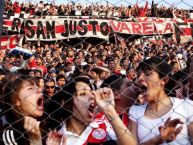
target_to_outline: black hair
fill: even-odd
[[[49,123],[49,127],[51,128],[55,128],[59,126],[61,122],[61,121],[68,120],[73,114],[73,98],[76,93],[76,83],[79,82],[83,82],[90,85],[91,90],[95,90],[97,88],[96,86],[90,77],[85,75],[81,75],[81,76],[76,77],[69,82],[58,92],[52,97],[50,102],[52,103],[49,105],[53,107],[48,108],[47,113],[50,114],[50,119],[48,119]],[[54,121],[51,119],[54,118]]]
[[[112,60],[114,63],[114,59],[111,57],[108,57],[106,60],[108,65]]]
[[[170,80],[166,83],[165,88],[165,90],[166,94],[171,95],[173,96],[173,92],[176,82],[171,73],[172,73],[172,69],[171,65],[170,65],[163,59],[159,57],[155,56],[154,56],[150,58],[145,60],[139,64],[139,66],[137,68],[137,72],[143,71],[145,74],[148,73],[153,70],[157,72],[159,75],[160,79],[161,79],[167,76],[169,79]]]
[[[138,68],[137,66],[137,71],[143,71],[144,73],[148,73],[148,72],[153,70],[157,72],[158,73],[160,78],[163,78],[171,73],[172,69],[171,65],[169,65],[169,64],[165,62],[166,61],[160,58],[161,57],[154,56],[150,58],[146,60],[145,60],[139,64]]]
[[[41,70],[37,69],[36,70],[35,68],[34,73],[38,73],[39,72],[42,77],[43,75],[43,74]]]
[[[112,89],[113,90],[120,90],[121,89],[121,85],[124,83],[125,77],[123,76],[112,74],[114,75],[109,76],[108,78],[104,80],[101,86],[101,88],[107,87]]]
[[[89,71],[92,71],[99,75],[104,71],[99,68],[95,68],[97,67],[94,68]]]
[[[178,80],[178,84],[179,82],[182,83],[184,85],[188,84],[189,74],[188,73],[188,69],[187,68],[182,70],[181,70],[175,73],[173,76],[174,77],[177,82]]]
[[[27,69],[27,74],[28,76],[30,72],[34,72],[35,74],[35,70],[33,69]]]
[[[53,79],[45,79],[45,83],[50,82],[54,82],[55,85],[55,80]]]
[[[136,53],[131,53],[131,55],[129,57],[129,61],[132,62],[133,62],[133,60],[136,55]]]
[[[44,81],[44,77],[40,76],[35,76],[35,78],[39,83],[39,80],[43,79]]]
[[[176,61],[173,61],[169,64],[173,67],[176,63],[177,64],[179,63]]]
[[[58,76],[57,74],[56,81],[57,81],[62,78],[64,78],[66,82],[66,78],[65,75],[61,74],[60,74]]]
[[[87,65],[83,65],[83,69],[85,72],[89,72],[91,68],[91,67],[88,63]]]

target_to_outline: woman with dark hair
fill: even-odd
[[[39,129],[40,121],[37,119],[43,115],[43,97],[41,91],[37,85],[37,83],[35,79],[28,76],[26,77],[22,76],[18,76],[13,79],[7,83],[6,83],[4,89],[3,87],[2,98],[1,102],[3,105],[3,112],[2,110],[1,115],[5,115],[6,120],[7,124],[3,127],[5,128],[0,131],[0,144],[3,145],[23,144],[23,145],[27,144],[34,145],[41,145],[42,143],[41,138],[40,127]]]
[[[104,83],[100,86],[103,88],[104,87],[110,87],[112,90],[114,94],[115,106],[115,108],[121,119],[126,126],[128,126],[129,121],[128,112],[130,107],[134,104],[136,99],[137,99],[138,95],[138,87],[132,84],[125,76],[121,76],[113,74],[102,82]]]
[[[87,76],[78,76],[70,82],[64,86],[63,90],[59,92],[54,96],[52,98],[52,102],[58,105],[56,108],[50,108],[51,115],[52,121],[56,123],[49,123],[56,125],[51,128],[57,128],[60,134],[64,135],[66,138],[66,145],[70,145],[74,144],[78,145],[91,144],[107,144],[111,145],[119,143],[125,145],[129,143],[132,144],[136,144],[136,142],[127,128],[122,122],[115,110],[114,105],[114,96],[111,89],[107,88],[104,88],[96,90],[96,86],[91,79]],[[102,111],[104,115],[99,114],[98,110]]]
[[[165,62],[165,61],[158,57],[154,56],[140,63],[138,67],[138,82],[141,89],[141,93],[146,102],[144,105],[138,106],[135,105],[131,107],[129,112],[130,120],[130,125],[131,131],[140,144],[162,144],[167,143],[173,145],[179,145],[184,144],[189,145],[193,144],[192,137],[193,139],[193,101],[186,99],[185,100],[174,97],[170,97],[170,94],[173,88],[173,85],[171,85],[171,80],[170,76],[172,69],[170,65]],[[171,125],[175,128],[169,131],[173,131],[173,132],[164,137],[163,131],[166,127],[170,127]],[[177,124],[181,124],[181,127],[172,124],[178,122]],[[174,119],[171,123],[167,123],[170,122],[170,119]]]
[[[112,144],[128,145],[128,143],[132,145],[137,145],[137,141],[133,136],[128,128],[124,124],[121,120],[115,109],[114,95],[111,89],[107,88],[101,88],[95,91],[96,86],[91,79],[87,76],[78,76],[72,81],[65,85],[63,89],[51,98],[52,104],[47,113],[51,115],[48,120],[47,128],[53,129],[55,128],[59,131],[55,133],[55,137],[49,138],[46,141],[51,143],[55,140],[57,140],[59,145],[62,139],[66,138],[66,144],[69,145],[74,144],[78,145],[91,144],[100,144],[108,145],[106,144],[114,145]],[[167,137],[168,133],[168,129],[172,129],[171,133],[176,133],[175,126],[181,122],[178,120],[168,120],[165,124],[164,128],[161,135]],[[61,140],[56,139],[59,135]],[[102,112],[97,112],[100,110]]]

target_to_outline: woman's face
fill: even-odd
[[[18,99],[16,104],[20,104],[18,105],[18,109],[23,115],[28,116],[35,117],[39,117],[43,115],[44,108],[43,106],[44,102],[43,100],[43,96],[41,92],[41,90],[37,85],[29,83],[30,82],[24,81],[22,85],[20,91],[18,93]]]
[[[74,95],[74,105],[73,110],[74,116],[79,117],[77,118],[81,120],[81,122],[88,123],[92,122],[94,118],[95,114],[94,112],[95,112],[96,105],[94,100],[94,96],[92,94],[91,89],[89,85],[83,82],[77,82],[75,87],[76,87],[77,92],[75,97]]]
[[[150,71],[147,73],[141,72],[139,77],[138,80],[139,78],[139,83],[141,90],[142,93],[144,97],[145,101],[148,101],[149,102],[157,100],[160,95],[164,90],[165,83],[164,83],[163,79],[160,79],[159,74],[155,71]]]

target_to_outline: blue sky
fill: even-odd
[[[189,9],[193,9],[193,0],[154,0],[155,4],[156,2],[160,7],[163,3],[164,6],[169,7],[173,4],[176,5],[174,6],[178,8]],[[76,3],[87,4],[91,4],[92,2],[100,4],[106,4],[107,2],[108,1],[110,5],[111,4],[116,6],[120,6],[121,4],[125,6],[132,5],[134,5],[135,4],[137,0],[73,0]],[[61,4],[62,3],[66,4],[72,1],[72,0],[55,0],[56,5],[57,4]],[[15,0],[18,1],[22,2],[25,1],[31,1],[32,3],[36,3],[40,1],[38,0]],[[146,0],[138,0],[139,5],[145,5]],[[148,0],[149,6],[151,5],[152,1],[153,0]],[[52,0],[42,0],[45,2],[50,2],[54,0]],[[14,0],[13,0],[11,1],[16,1]]]

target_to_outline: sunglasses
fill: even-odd
[[[49,88],[53,89],[56,87],[54,86],[45,86],[46,89],[51,89]]]

